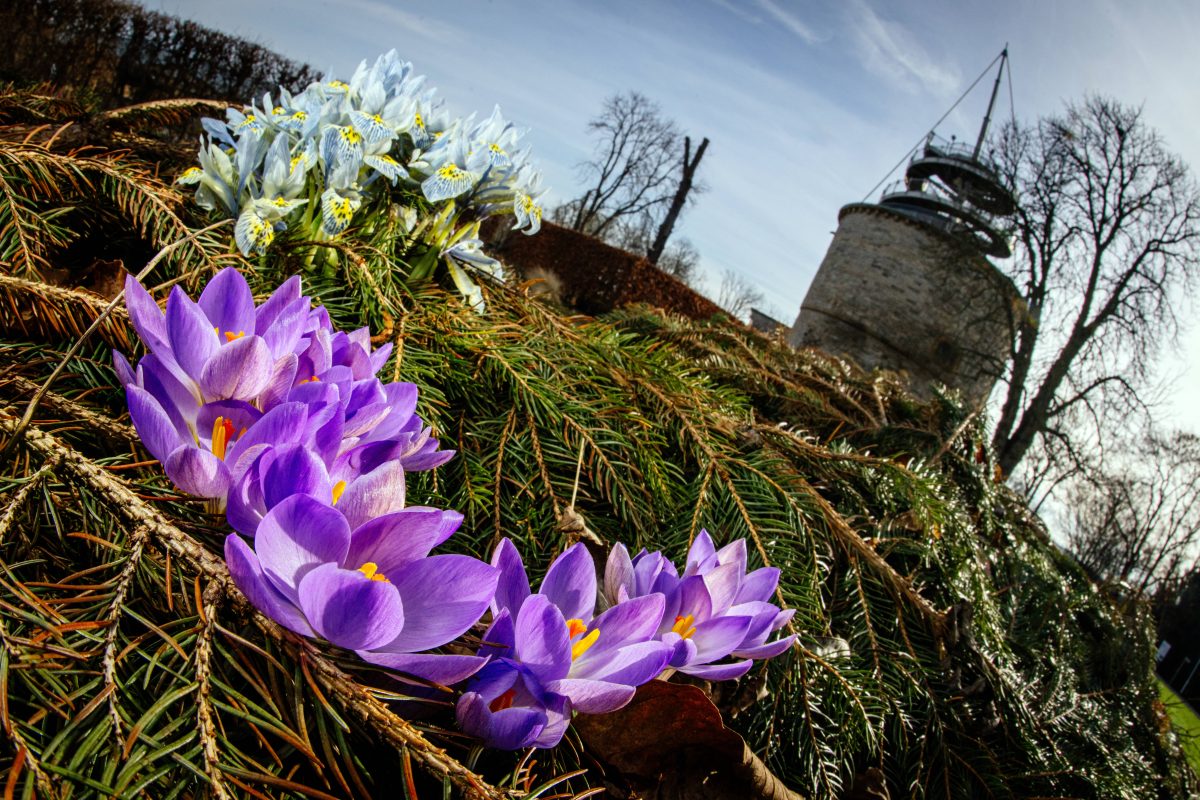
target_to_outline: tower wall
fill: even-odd
[[[842,208],[835,236],[804,300],[790,335],[792,345],[817,347],[831,353],[848,357],[864,367],[907,371],[915,394],[930,397],[930,383],[935,380],[961,390],[971,403],[983,403],[1009,357],[1012,315],[1021,303],[1015,287],[982,254],[931,227],[877,205],[851,204]]]

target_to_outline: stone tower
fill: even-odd
[[[996,223],[1016,210],[1012,191],[1001,181],[997,168],[981,151],[1007,55],[1005,50],[977,143],[973,146],[943,141],[931,133],[909,162],[904,180],[885,189],[879,203],[855,203],[842,207],[835,236],[805,298],[789,338],[794,346],[811,346],[851,358],[864,367],[907,371],[916,395],[929,397],[933,380],[961,390],[969,404],[983,404],[1009,358],[1014,316],[1023,306],[1016,288],[987,258],[1011,256],[1009,244]]]

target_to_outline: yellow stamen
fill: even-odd
[[[299,381],[300,384],[303,384],[311,382],[320,382],[319,377],[314,375],[308,378]]]
[[[586,624],[583,623],[581,619],[569,619],[567,623],[569,638],[572,639],[585,632],[587,628]]]
[[[222,417],[217,417],[213,424],[212,435],[212,452],[220,459],[224,460],[226,453],[227,446],[233,438],[233,426],[232,421]]]
[[[693,624],[695,616],[690,614],[685,616],[677,616],[674,624],[671,630],[685,639],[689,639],[695,633],[696,628]]]
[[[599,629],[595,629],[591,632],[573,646],[571,653],[572,660],[576,660],[594,645],[600,635]]]
[[[347,487],[346,481],[342,480],[337,482],[332,488],[332,502],[335,506]]]
[[[378,568],[376,562],[365,562],[358,570],[366,576],[369,580],[375,581],[390,582],[383,574],[378,572]]]

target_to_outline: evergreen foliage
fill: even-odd
[[[660,549],[677,559],[703,526],[720,542],[746,536],[753,566],[779,565],[781,603],[795,609],[800,644],[713,698],[782,780],[807,797],[841,796],[865,770],[880,768],[894,797],[1179,797],[1196,786],[1166,739],[1151,666],[1153,637],[1142,607],[1108,597],[1050,543],[1038,519],[997,479],[982,420],[949,395],[921,405],[891,375],[866,373],[815,352],[798,352],[723,321],[694,322],[638,306],[597,318],[564,316],[516,288],[487,287],[487,314],[475,313],[445,286],[396,280],[393,264],[348,240],[337,245],[348,257],[302,272],[306,288],[345,330],[368,324],[396,349],[383,377],[419,383],[424,417],[460,456],[434,472],[412,475],[409,497],[467,515],[458,545],[485,556],[501,535],[513,538],[534,574],[575,540]],[[0,767],[12,797],[373,796],[580,797],[605,788],[620,797],[621,776],[598,762],[575,733],[549,754],[482,753],[453,728],[449,700],[402,701],[408,688],[334,648],[288,634],[246,604],[219,558],[226,522],[176,493],[138,445],[107,353],[133,339],[120,309],[87,341],[44,397],[29,427],[15,436],[27,402],[106,303],[71,286],[78,276],[63,260],[94,218],[150,254],[177,240],[144,283],[181,283],[193,293],[218,267],[237,262],[260,296],[304,264],[286,251],[246,261],[199,228],[148,165],[104,151],[66,152],[0,129],[0,307],[0,441],[8,444],[0,478]]]

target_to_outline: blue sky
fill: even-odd
[[[358,62],[394,48],[426,75],[454,112],[487,114],[498,103],[507,117],[532,130],[529,139],[555,200],[567,199],[583,190],[574,167],[591,153],[585,127],[608,94],[634,89],[650,97],[692,137],[712,140],[699,172],[709,189],[687,213],[676,232],[691,239],[700,251],[712,293],[725,269],[738,270],[767,296],[766,307],[790,324],[828,245],[841,204],[862,200],[1008,42],[1016,116],[1027,120],[1060,110],[1065,102],[1095,91],[1143,106],[1146,119],[1185,160],[1200,169],[1200,114],[1195,86],[1200,70],[1200,3],[1164,0],[1151,3],[964,0],[937,2],[738,0],[526,0],[522,2],[449,0],[420,4],[390,0],[142,0],[148,6],[252,39],[297,60],[347,77]],[[1167,369],[1177,378],[1169,412],[1181,424],[1200,432],[1200,415],[1191,399],[1200,396],[1200,331],[1192,329]],[[990,75],[940,128],[939,133],[974,139],[990,87]],[[1005,86],[997,114],[1006,118],[1011,113]]]

